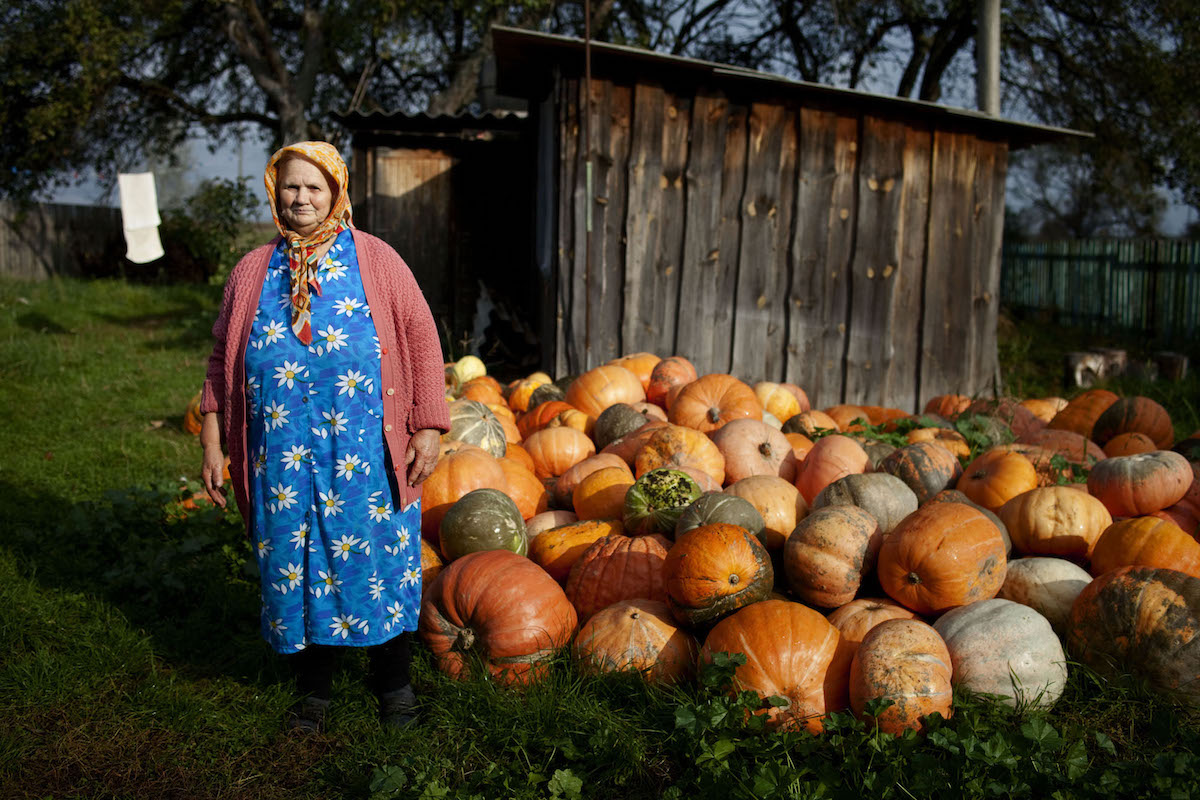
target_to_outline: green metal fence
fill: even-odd
[[[1139,332],[1163,344],[1180,345],[1193,343],[1200,327],[1200,242],[1169,240],[1076,240],[1055,242],[1006,244],[1003,251],[1001,286],[1002,303],[1017,311],[1046,311],[1057,324],[1086,327],[1103,332]]]

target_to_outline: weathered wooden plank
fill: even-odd
[[[649,318],[660,317],[662,321],[652,325],[655,336],[640,342],[627,343],[629,351],[645,350],[663,355],[673,353],[675,344],[675,334],[679,317],[679,297],[686,226],[685,170],[689,161],[692,97],[668,95],[663,134],[662,173],[660,183],[662,194],[662,221],[654,304],[646,311]]]
[[[688,107],[685,99],[675,99],[656,86],[639,84],[634,88],[633,113],[628,171],[624,305],[621,346],[624,352],[648,351],[667,355],[673,348],[682,224],[682,169],[686,160]]]
[[[582,327],[575,324],[577,313],[581,318],[585,303],[583,274],[586,255],[586,211],[588,200],[586,184],[586,154],[583,147],[582,110],[580,106],[581,88],[579,80],[563,80],[560,103],[561,181],[559,220],[559,271],[556,295],[556,361],[554,367],[554,377],[561,377],[570,373],[573,365],[583,363]]]
[[[741,204],[745,185],[748,138],[748,122],[749,110],[745,107],[731,105],[728,110],[725,145],[721,170],[719,245],[715,262],[714,293],[704,298],[706,302],[696,309],[702,325],[707,318],[712,321],[707,330],[709,359],[706,364],[698,360],[695,365],[700,374],[711,372],[730,372],[733,367],[734,302],[739,265],[742,228]]]
[[[801,115],[799,148],[798,209],[792,246],[792,273],[789,308],[787,379],[804,389],[815,407],[826,407],[841,401],[845,324],[848,299],[846,274],[853,249],[856,206],[854,199],[858,141],[858,120],[831,112],[803,108]]]
[[[918,371],[920,328],[930,195],[930,168],[932,137],[930,132],[909,127],[905,133],[903,176],[900,188],[901,196],[900,260],[894,277],[896,281],[895,298],[898,310],[893,319],[893,363],[888,375],[886,401],[888,405],[916,413],[922,409],[918,401]]]
[[[593,80],[593,124],[592,141],[595,157],[593,195],[593,229],[591,245],[591,265],[587,277],[587,307],[585,311],[585,358],[580,370],[600,365],[620,355],[621,321],[623,310],[627,164],[629,153],[632,95],[631,88]]]
[[[746,180],[742,206],[742,232],[738,266],[733,343],[733,373],[750,383],[767,379],[778,380],[783,376],[783,353],[786,337],[787,260],[795,180],[795,114],[782,104],[752,104],[749,117]]]
[[[1005,205],[1005,180],[1007,168],[1007,143],[998,141],[976,140],[977,155],[973,205],[973,275],[977,281],[972,296],[972,338],[978,343],[972,379],[975,393],[995,395],[1003,391],[999,364],[997,334],[1000,293],[999,288]],[[1088,313],[1093,316],[1098,310],[1094,301],[1098,300],[1096,277],[1100,274],[1100,264],[1096,261],[1091,270],[1093,277],[1088,283]]]
[[[933,195],[931,201],[924,298],[920,374],[920,402],[924,403],[932,396],[948,392],[973,394],[971,379],[976,343],[972,341],[971,318],[973,283],[969,233],[975,172],[975,152],[970,135],[939,131],[934,134],[932,162]]]
[[[889,406],[892,402],[890,380],[893,363],[895,324],[906,309],[898,309],[896,292],[903,241],[902,197],[906,124],[868,117],[863,121],[858,188],[856,244],[849,273],[849,304],[843,396],[846,402]]]
[[[710,371],[713,360],[713,328],[718,306],[725,308],[726,325],[729,318],[728,303],[732,290],[722,279],[727,273],[721,269],[721,242],[723,179],[730,105],[726,97],[700,94],[695,99],[691,116],[691,144],[686,167],[686,217],[675,336],[671,352],[683,355],[704,371]],[[722,353],[722,370],[727,369],[728,346]]]

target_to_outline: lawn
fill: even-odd
[[[523,692],[501,690],[486,681],[450,683],[418,647],[413,677],[423,701],[420,723],[404,733],[381,730],[362,677],[362,653],[343,654],[327,733],[308,737],[282,733],[282,712],[296,697],[283,665],[258,638],[257,582],[236,514],[182,511],[177,501],[196,487],[200,449],[180,428],[183,409],[201,381],[220,290],[205,286],[139,286],[117,281],[0,282],[0,400],[9,422],[0,431],[0,643],[0,715],[0,798],[527,797],[531,798],[784,797],[1187,797],[1200,795],[1200,725],[1195,717],[1127,681],[1107,684],[1075,665],[1067,692],[1052,713],[1006,711],[978,698],[959,698],[955,716],[923,739],[886,737],[841,714],[824,735],[770,734],[744,723],[746,698],[729,698],[722,689],[731,667],[716,665],[694,686],[657,690],[625,676],[584,679],[566,655],[553,664],[548,680]],[[1031,363],[1066,343],[1034,328],[1016,326],[1004,336],[1005,357]],[[1179,387],[1153,385],[1185,434],[1198,428],[1195,379]],[[1025,388],[1047,379],[1034,371],[1019,378]]]

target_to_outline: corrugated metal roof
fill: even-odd
[[[788,77],[699,59],[664,54],[639,48],[592,41],[591,50],[593,77],[651,78],[658,82],[708,85],[742,96],[767,96],[783,94],[831,108],[846,108],[875,114],[923,120],[936,127],[959,127],[1009,141],[1013,148],[1069,138],[1090,138],[1092,134],[1070,129],[1004,119],[980,111],[796,80]],[[575,77],[584,73],[584,39],[494,25],[492,32],[498,71],[498,89],[506,95],[532,97],[548,89],[553,67]]]

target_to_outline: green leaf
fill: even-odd
[[[1063,744],[1063,739],[1056,729],[1045,719],[1037,717],[1023,723],[1021,727],[1022,734],[1031,741],[1036,743],[1046,750],[1053,752],[1059,750]]]
[[[582,795],[583,781],[568,769],[560,769],[556,771],[546,786],[552,799],[563,798],[567,800],[578,800]]]
[[[407,775],[400,767],[392,765],[384,765],[373,770],[369,786],[370,792],[387,796],[394,795],[402,790],[407,785]]]
[[[1111,738],[1101,731],[1094,732],[1095,741],[1100,749],[1112,756],[1116,757],[1116,748]]]

